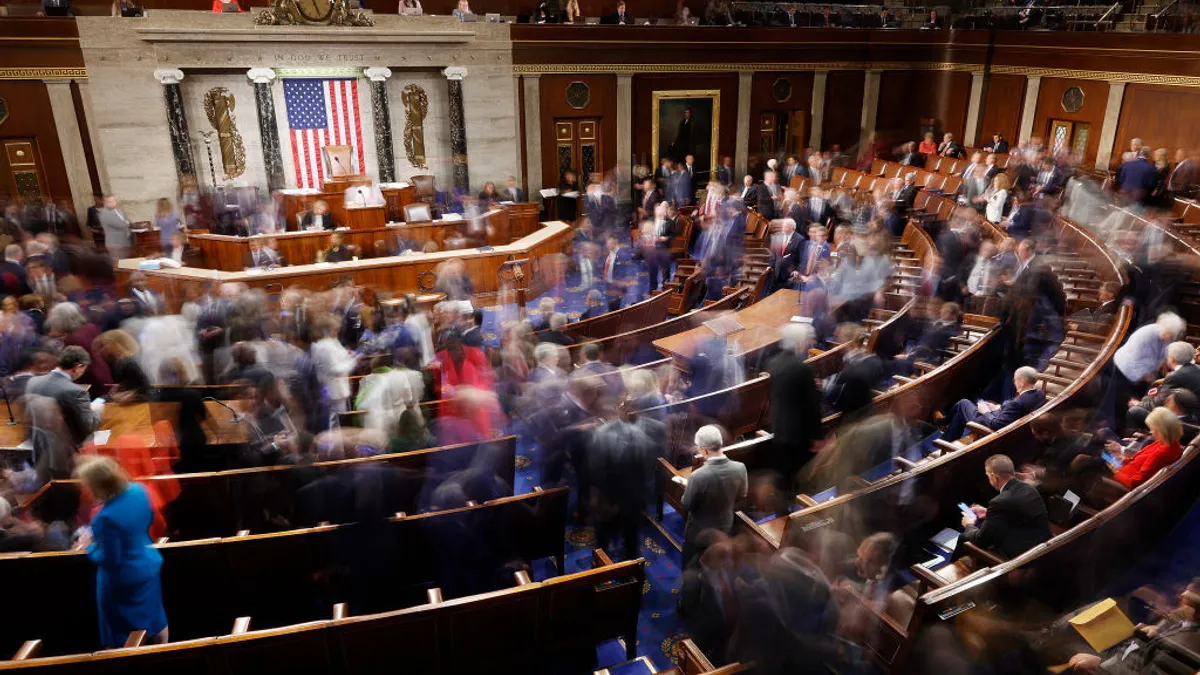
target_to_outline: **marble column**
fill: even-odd
[[[1110,165],[1116,140],[1116,135],[1122,106],[1126,83],[1122,82],[1111,82],[1110,87],[1095,166],[1096,170],[1108,170]]]
[[[459,66],[451,66],[442,71],[448,82],[449,102],[450,134],[452,154],[454,187],[470,192],[464,105],[463,98],[462,80],[467,76],[467,68]]]
[[[531,201],[541,201],[536,192],[542,188],[542,159],[540,101],[540,74],[523,74],[521,78],[525,125],[525,154],[526,166],[525,170],[527,199]]]
[[[269,191],[275,191],[286,187],[281,145],[272,91],[272,84],[277,75],[271,68],[253,68],[248,70],[247,75],[254,85],[258,123],[262,144],[264,165]]]
[[[92,206],[92,186],[86,159],[86,155],[80,131],[79,119],[76,114],[70,81],[56,80],[44,80],[50,101],[52,113],[63,158],[67,171],[68,184],[71,195],[71,201],[76,213],[86,213],[87,208]]]
[[[154,71],[154,76],[162,85],[168,121],[172,152],[179,178],[196,175],[186,116],[180,87],[180,83],[184,77],[184,73],[177,69],[159,69]]]
[[[616,124],[617,142],[617,164],[625,167],[623,174],[627,180],[624,184],[618,186],[619,196],[623,201],[632,200],[632,174],[629,170],[633,163],[632,132],[632,75],[626,74],[617,74],[616,100],[617,110]]]
[[[1027,80],[1018,137],[1014,142],[1028,141],[1032,135],[1041,80],[1041,76],[1027,76]]]
[[[860,129],[859,148],[866,148],[871,137],[875,132],[879,102],[881,75],[881,71],[875,70],[868,70],[865,75],[863,105],[860,121]]]
[[[748,162],[750,147],[751,119],[750,121],[753,72],[749,71],[740,71],[739,76],[737,119],[737,132],[735,148],[734,165],[739,175],[745,175],[748,171]],[[717,166],[719,166],[721,161],[720,153],[718,153]]]
[[[364,75],[371,81],[371,97],[379,182],[384,183],[395,182],[395,162],[387,90],[387,81],[393,73],[388,67],[371,67],[364,70]]]
[[[962,142],[964,146],[972,147],[977,145],[978,129],[983,106],[984,72],[972,72],[970,95],[966,123]]]
[[[810,111],[810,118],[811,128],[807,145],[818,151],[822,149],[825,101],[828,75],[828,70],[814,71],[814,80]]]

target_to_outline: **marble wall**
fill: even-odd
[[[378,15],[372,28],[254,27],[252,13],[230,14],[160,10],[145,18],[79,17],[77,21],[91,95],[91,115],[109,189],[122,198],[126,211],[133,219],[150,219],[157,197],[176,194],[176,180],[162,87],[153,75],[156,69],[180,69],[186,74],[181,85],[193,143],[193,155],[206,182],[208,161],[197,132],[211,127],[203,111],[202,94],[213,86],[226,86],[237,98],[237,125],[247,149],[246,183],[267,186],[252,86],[245,73],[250,67],[273,67],[279,76],[271,86],[288,186],[295,182],[281,80],[286,77],[359,76],[359,103],[363,121],[363,145],[367,174],[378,175],[369,80],[361,76],[364,67],[385,66],[393,71],[388,88],[397,179],[403,180],[417,173],[433,173],[440,187],[452,186],[447,84],[440,71],[451,65],[468,69],[463,87],[472,190],[477,190],[487,180],[501,181],[510,174],[518,174],[519,153],[517,101],[512,81],[510,28],[503,24],[461,24],[449,17],[406,17]],[[425,88],[430,103],[425,125],[429,170],[415,170],[407,161],[403,147],[404,109],[399,95],[405,85],[415,82]]]
[[[245,173],[230,181],[225,181],[219,143],[215,137],[212,144],[213,160],[217,175],[217,182],[229,185],[240,186],[244,185],[266,187],[267,177],[257,116],[253,84],[242,71],[219,74],[185,74],[185,78],[181,85],[189,127],[192,151],[200,184],[206,187],[213,186],[207,151],[200,132],[216,131],[207,118],[204,107],[204,97],[209,90],[218,87],[229,89],[235,100],[234,120],[236,128],[242,138],[245,150]],[[286,144],[286,137],[281,138]]]

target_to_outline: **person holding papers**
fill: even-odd
[[[1036,488],[1016,478],[1014,464],[1007,455],[993,455],[985,461],[985,473],[988,482],[999,494],[985,507],[975,504],[963,513],[962,524],[965,529],[960,539],[1010,559],[1049,539],[1051,534],[1046,506]]]

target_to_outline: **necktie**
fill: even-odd
[[[805,275],[811,275],[813,271],[818,248],[816,244],[811,244],[810,242],[808,259],[805,268]]]
[[[260,251],[255,251],[253,258],[253,267],[260,267],[262,264],[262,255]]]

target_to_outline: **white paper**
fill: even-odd
[[[463,215],[456,213],[446,213],[442,215],[440,220],[446,222],[455,222],[463,220]]]
[[[812,324],[814,320],[810,317],[796,315],[791,317],[790,321],[793,323]]]
[[[1068,489],[1062,496],[1064,500],[1071,504],[1070,514],[1073,514],[1080,501],[1080,497]]]
[[[97,430],[93,436],[93,442],[97,445],[104,445],[108,443],[111,435],[111,430]]]
[[[568,198],[575,198],[575,199],[579,198],[580,194],[578,191],[570,191],[568,192],[561,193],[561,196]]]
[[[548,198],[558,196],[559,192],[558,192],[557,188],[546,188],[539,191],[543,198]]]

